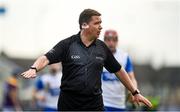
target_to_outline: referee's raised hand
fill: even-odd
[[[30,69],[26,71],[21,74],[21,76],[22,76],[27,79],[34,78],[38,75],[36,75],[36,70],[34,69]]]
[[[37,72],[41,70],[48,65],[49,61],[46,56],[40,56],[34,63],[30,68],[30,69],[22,73],[21,76],[22,76],[27,79],[34,78],[37,76]]]

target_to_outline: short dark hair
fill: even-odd
[[[82,11],[79,17],[79,21],[80,29],[82,29],[82,27],[81,27],[83,23],[89,23],[91,21],[91,17],[94,16],[101,16],[101,15],[98,11],[91,9],[86,9]]]

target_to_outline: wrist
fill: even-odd
[[[136,94],[140,94],[140,92],[137,88],[135,91],[131,93],[133,96],[138,95]]]
[[[37,68],[35,66],[31,66],[30,69],[32,69],[36,71],[37,72],[38,72]]]

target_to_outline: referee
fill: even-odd
[[[135,102],[139,104],[141,102],[150,107],[153,105],[144,97],[140,93],[136,87],[132,83],[123,67],[118,63],[108,48],[101,40],[97,39],[99,36],[102,28],[101,25],[101,14],[95,10],[91,9],[86,9],[80,14],[79,18],[80,32],[65,39],[56,44],[51,50],[42,56],[39,57],[30,68],[30,69],[21,74],[25,78],[32,78],[36,77],[36,73],[41,70],[46,66],[53,63],[62,62],[63,70],[63,75],[61,81],[62,81],[61,86],[61,92],[59,96],[58,106],[58,110],[67,110],[71,111],[78,110],[84,110],[88,111],[93,110],[104,110],[102,95],[101,82],[101,74],[104,67],[110,72],[115,74],[122,82],[131,92],[134,96]]]

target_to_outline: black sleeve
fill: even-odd
[[[49,51],[45,54],[45,55],[49,61],[49,64],[57,63],[63,61],[66,49],[67,44],[66,40],[63,40],[61,41],[57,44]]]
[[[105,61],[104,66],[110,73],[114,73],[119,71],[121,69],[121,65],[119,63],[115,58],[112,53],[106,45],[105,44],[105,49],[107,57],[106,57]]]

